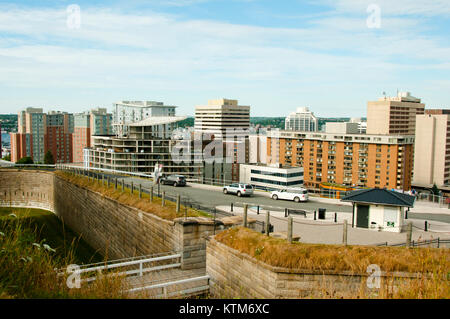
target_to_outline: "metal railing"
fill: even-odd
[[[180,296],[193,293],[196,293],[209,291],[210,286],[209,285],[210,275],[201,276],[183,279],[163,283],[148,285],[148,286],[133,288],[126,291],[129,292],[138,292],[148,290],[157,289],[162,288],[162,293],[155,296],[157,298],[162,298],[160,297],[166,298],[176,296]],[[168,287],[178,285],[195,282],[203,280],[207,280],[207,284],[197,287],[181,290],[174,292],[168,293],[167,290]]]
[[[439,248],[446,248],[450,246],[450,239],[444,239],[436,238],[438,239],[424,240],[418,240],[414,241],[413,239],[411,242],[411,246],[409,247],[416,247],[429,246]],[[407,245],[406,242],[400,243],[390,244],[387,242],[383,243],[376,244],[373,246],[379,246],[398,247],[403,247]]]
[[[81,265],[79,269],[75,271],[79,274],[90,274],[94,273],[101,274],[105,271],[116,270],[123,268],[127,270],[112,273],[117,276],[129,276],[136,275],[140,277],[149,272],[158,271],[173,268],[177,268],[181,266],[181,253],[164,253],[156,256],[152,255],[109,261],[110,262]],[[166,264],[161,264],[149,267],[144,267],[145,264],[160,263],[176,259],[180,261]],[[99,275],[81,279],[81,282],[91,282],[96,280]],[[62,269],[58,274],[62,276],[67,269]]]
[[[421,193],[416,195],[416,201],[429,202],[435,203],[439,205],[439,207],[446,207],[450,208],[450,198],[448,197],[436,195],[429,193]]]

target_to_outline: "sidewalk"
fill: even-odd
[[[314,220],[313,214],[307,214],[306,217],[299,215],[292,215],[294,224],[294,235],[300,236],[300,242],[326,244],[342,244],[343,221],[347,219],[348,225],[348,243],[355,245],[372,245],[387,242],[391,244],[401,243],[406,241],[406,232],[397,233],[356,228],[351,228],[351,213],[338,213],[337,218],[337,223],[334,222],[334,212],[326,212],[326,220]],[[413,227],[412,240],[427,240],[439,238],[444,239],[450,239],[450,224],[439,222],[432,222],[428,232],[423,231],[424,221],[415,219],[407,219],[413,223]],[[271,224],[274,224],[274,232],[287,232],[287,219],[284,215],[284,212],[276,211],[270,211]],[[248,216],[259,221],[265,221],[267,210],[261,209],[258,216],[256,207],[249,207],[248,212]],[[243,207],[237,207],[235,206],[232,213],[238,215],[243,215]],[[230,206],[216,206],[216,209],[231,213]]]

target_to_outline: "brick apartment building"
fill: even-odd
[[[65,163],[72,162],[73,155],[72,150],[73,115],[65,112],[60,112],[52,111],[44,114],[42,108],[28,108],[18,113],[18,133],[10,133],[11,141],[11,161],[15,162],[24,157],[31,157],[35,163],[43,163],[45,154],[49,149],[52,153],[56,163]]]
[[[373,135],[359,134],[320,133],[279,131],[281,132],[270,132],[268,136],[268,163],[279,163],[283,165],[304,168],[304,185],[309,188],[319,189],[321,183],[330,183],[354,187],[370,187],[402,189],[409,190],[411,186],[411,177],[412,173],[414,136]]]

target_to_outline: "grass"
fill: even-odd
[[[446,249],[431,248],[411,249],[403,247],[384,247],[329,245],[321,244],[289,243],[283,239],[269,237],[249,229],[241,227],[229,229],[216,235],[216,240],[234,249],[247,254],[272,266],[294,269],[325,271],[351,271],[356,274],[366,274],[367,267],[372,264],[378,264],[384,272],[417,272],[424,273],[442,269],[446,273],[450,271],[450,251]]]
[[[0,220],[12,220],[11,214],[15,214],[18,218],[22,219],[34,230],[36,230],[36,242],[49,245],[52,248],[56,250],[56,254],[60,257],[66,256],[70,253],[73,253],[73,262],[77,264],[83,264],[99,262],[103,261],[103,257],[81,238],[82,237],[63,224],[59,218],[51,212],[44,210],[36,209],[0,207]]]
[[[388,274],[379,289],[370,291],[365,287],[365,281],[362,280],[359,289],[355,290],[342,291],[326,281],[316,285],[308,297],[312,298],[391,298],[395,299],[404,298],[450,299],[450,250],[443,248],[418,248],[353,246],[308,244],[300,243],[289,243],[285,240],[272,238],[243,227],[229,229],[215,236],[216,240],[226,245],[265,263],[272,266],[292,269],[313,271],[319,274],[324,271],[349,271],[353,274],[367,275],[366,270],[369,265],[374,264],[380,266],[381,271]],[[404,280],[394,278],[393,272],[410,272],[416,277]],[[345,283],[350,280],[344,276],[340,279]],[[427,274],[427,276],[420,276],[420,274]]]
[[[181,205],[180,213],[176,213],[176,204],[167,200],[165,202],[165,206],[162,207],[161,199],[155,196],[153,198],[153,202],[149,202],[149,194],[142,193],[142,198],[139,198],[139,191],[135,187],[133,194],[131,193],[131,189],[127,188],[122,192],[120,184],[116,190],[112,182],[109,187],[98,181],[89,180],[87,177],[74,176],[69,173],[60,171],[56,171],[55,174],[67,181],[79,186],[92,190],[101,194],[104,196],[117,201],[125,205],[137,208],[141,210],[155,215],[167,220],[173,220],[176,218],[184,217],[186,212],[186,217],[206,217],[211,218],[211,215],[205,212],[201,211]]]
[[[43,232],[38,229],[32,218],[21,216],[22,212],[16,210],[12,211],[17,217],[6,215],[3,209],[0,221],[0,298],[123,298],[124,294],[122,289],[124,285],[121,277],[113,277],[103,276],[90,285],[82,284],[81,288],[70,289],[66,284],[68,273],[58,277],[57,270],[63,268],[67,265],[75,263],[74,255],[75,245],[73,244],[62,251],[55,250],[50,246],[49,241],[42,239]],[[47,249],[43,244],[49,245]]]

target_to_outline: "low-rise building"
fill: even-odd
[[[254,185],[258,188],[267,189],[285,189],[289,187],[299,187],[303,186],[303,167],[284,167],[280,165],[264,165],[244,164],[240,164],[240,182]]]
[[[371,189],[357,190],[350,193],[341,200],[345,202],[353,202],[352,227],[364,228],[379,231],[402,232],[405,222],[405,212],[407,208],[413,208],[415,197],[395,191],[374,188],[376,189]]]

